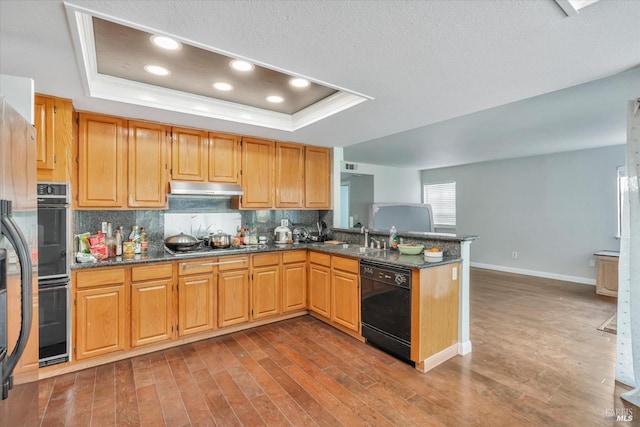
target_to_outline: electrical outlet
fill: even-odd
[[[595,267],[595,260],[591,259],[589,261],[589,266],[591,267]]]
[[[511,257],[512,255],[512,259],[517,259],[518,257],[518,253],[517,251],[513,251]]]

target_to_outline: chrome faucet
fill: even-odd
[[[364,247],[368,247],[369,245],[369,230],[362,226],[361,229],[361,233],[364,233]]]
[[[370,238],[371,242],[371,246],[372,248],[381,249],[381,241],[378,239],[376,239],[372,237]]]

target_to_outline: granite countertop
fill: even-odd
[[[241,249],[224,249],[193,253],[186,255],[174,256],[163,250],[153,250],[144,255],[136,255],[132,258],[117,257],[99,261],[94,263],[76,263],[71,265],[72,270],[103,267],[120,266],[135,264],[161,262],[168,262],[206,258],[262,253],[302,249],[309,249],[320,252],[395,265],[418,269],[433,267],[462,261],[462,258],[453,256],[445,256],[441,259],[433,261],[425,261],[424,255],[405,255],[395,251],[366,249],[366,252],[360,252],[359,245],[336,245],[321,243],[303,243],[283,245],[275,244],[249,246]]]

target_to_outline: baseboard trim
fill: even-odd
[[[457,350],[459,355],[465,355],[472,352],[472,344],[470,340],[469,341],[463,342],[459,342],[457,345]]]
[[[457,343],[446,348],[435,354],[420,362],[415,362],[415,367],[419,372],[425,373],[448,360],[458,354],[458,345]]]
[[[565,275],[525,269],[517,268],[481,263],[470,262],[470,266],[476,268],[493,270],[531,276],[551,279],[571,282],[595,286],[596,280],[594,279],[576,276]]]

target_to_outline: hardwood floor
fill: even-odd
[[[176,426],[235,425],[412,426],[640,426],[640,409],[632,407],[633,422],[617,422],[610,416],[616,408],[630,408],[617,395],[625,389],[614,382],[615,335],[595,330],[615,309],[615,299],[595,295],[594,287],[483,270],[471,270],[471,336],[474,352],[451,360],[425,374],[308,316],[306,316],[45,380],[15,387],[8,400],[0,402],[1,426]]]

